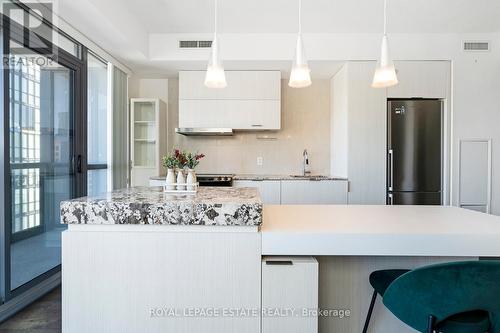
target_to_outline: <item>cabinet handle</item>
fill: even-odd
[[[264,125],[260,124],[253,124],[250,126],[255,127],[261,127]]]
[[[393,194],[389,194],[388,197],[389,205],[393,205]]]
[[[275,260],[277,261],[266,261],[266,265],[293,265],[293,262],[290,260],[279,260],[281,261]]]

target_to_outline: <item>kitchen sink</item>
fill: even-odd
[[[329,176],[319,175],[290,175],[290,177],[300,179],[316,180],[327,179],[328,177]]]

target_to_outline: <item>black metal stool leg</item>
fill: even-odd
[[[428,320],[428,324],[427,333],[434,333],[434,327],[436,318],[432,315],[430,315]]]
[[[368,329],[369,324],[373,310],[377,296],[377,292],[374,290],[371,301],[369,309],[367,315],[362,333],[366,333]]]

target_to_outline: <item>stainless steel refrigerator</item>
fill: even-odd
[[[442,102],[438,100],[418,99],[401,100],[389,100],[388,107],[387,193],[387,204],[394,205],[442,205],[442,200],[442,125],[443,121]]]

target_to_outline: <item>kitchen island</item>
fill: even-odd
[[[63,237],[63,333],[96,332],[261,332],[265,319],[260,312],[266,297],[264,290],[274,291],[263,270],[263,258],[314,255],[319,263],[319,289],[298,284],[291,287],[284,294],[316,290],[320,309],[349,310],[349,317],[319,317],[319,332],[360,333],[371,294],[368,278],[370,271],[387,268],[410,268],[433,263],[457,260],[477,260],[480,256],[500,257],[500,217],[493,216],[453,207],[407,206],[286,205],[262,206],[258,192],[250,188],[202,188],[195,197],[166,195],[158,188],[138,188],[114,192],[101,197],[76,199],[62,203],[62,222],[70,225]],[[370,333],[385,332],[413,332],[398,321],[379,304],[375,309]],[[286,278],[288,270],[293,274],[293,265],[266,266],[266,272],[277,270]],[[286,285],[278,279],[276,290]],[[292,320],[286,317],[277,320]]]
[[[262,221],[262,203],[256,188],[200,188],[196,195],[175,195],[163,193],[161,187],[141,187],[115,191],[96,197],[75,199],[61,203],[61,222],[68,224],[68,230],[62,234],[62,333],[104,332],[108,333],[169,332],[230,332],[254,333],[260,330],[260,316],[250,313],[233,315],[214,311],[260,308],[261,264],[261,240],[258,228]]]

